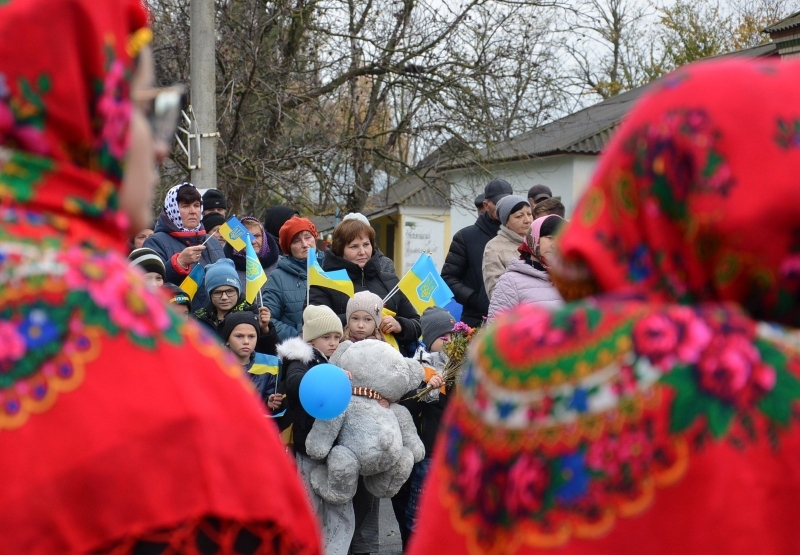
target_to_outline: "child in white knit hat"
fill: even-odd
[[[312,459],[306,453],[305,442],[315,420],[301,405],[299,395],[300,383],[310,368],[327,362],[338,346],[342,335],[342,325],[340,319],[329,307],[312,305],[305,308],[303,315],[302,338],[294,337],[280,344],[277,349],[281,362],[287,404],[291,423],[296,462],[313,506],[317,512],[322,528],[325,553],[339,553],[346,554],[352,538],[354,527],[354,519],[352,501],[341,505],[330,504],[315,493],[310,485],[310,477],[313,470],[326,462]]]

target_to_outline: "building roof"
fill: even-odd
[[[796,27],[800,27],[800,12],[797,12],[778,22],[766,28],[763,32],[771,34],[787,30]]]
[[[559,154],[599,154],[633,104],[656,82],[652,82],[602,101],[579,111],[515,137],[507,141],[486,147],[473,156],[461,156],[453,159],[444,169],[453,169],[472,166],[476,164],[496,164]],[[723,57],[732,56],[752,58],[771,56],[777,52],[774,42],[718,56]]]

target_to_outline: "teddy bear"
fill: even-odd
[[[394,496],[409,477],[414,463],[424,459],[425,448],[417,433],[411,415],[407,409],[397,403],[408,392],[417,387],[424,378],[424,371],[419,362],[406,358],[390,345],[382,341],[369,339],[356,342],[344,341],[331,357],[330,362],[352,373],[353,395],[345,412],[332,420],[316,420],[306,440],[306,451],[310,457],[320,460],[327,457],[327,464],[319,466],[311,473],[311,484],[316,493],[332,504],[342,504],[353,498],[356,491],[359,475],[363,475],[366,489],[378,498],[389,498]],[[391,403],[387,409],[378,402],[382,397]]]

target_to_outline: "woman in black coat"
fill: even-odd
[[[384,299],[399,281],[397,275],[381,272],[375,245],[375,233],[372,227],[356,219],[342,221],[335,229],[330,249],[326,254],[323,263],[323,269],[327,272],[345,269],[354,286],[355,292],[369,291]],[[402,292],[398,291],[387,300],[385,307],[395,313],[395,316],[383,316],[379,328],[384,334],[393,333],[404,354],[414,352],[421,331],[419,314]],[[336,290],[311,285],[309,304],[328,306],[337,314],[346,326],[346,309],[349,296]]]

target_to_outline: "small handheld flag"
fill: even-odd
[[[258,295],[262,286],[267,282],[267,277],[264,271],[252,245],[248,240],[246,246],[246,273],[245,296],[248,303],[253,303]]]
[[[196,263],[189,274],[180,285],[181,289],[188,294],[191,301],[193,299],[204,279],[205,272],[203,267],[200,263]]]
[[[280,360],[277,356],[256,352],[253,364],[248,372],[255,375],[266,374],[277,375],[279,370]]]
[[[411,268],[403,277],[398,284],[399,290],[403,292],[418,312],[422,314],[426,308],[433,306],[443,307],[449,303],[454,296],[448,285],[444,282],[436,268],[431,257],[426,253],[421,253],[418,259]]]
[[[252,366],[247,372],[253,376],[262,376],[269,375],[275,377],[261,378],[251,378],[257,388],[265,403],[265,405],[270,395],[269,391],[273,388],[272,383],[277,393],[277,383],[280,366],[280,359],[273,355],[269,355],[256,352]],[[285,415],[286,409],[276,414],[267,414],[267,418],[277,418]]]
[[[237,251],[242,251],[249,243],[248,237],[249,233],[246,227],[235,216],[231,216],[226,222],[219,227],[219,234]]]
[[[393,333],[383,333],[385,342],[400,352],[400,347]],[[387,316],[387,315],[392,317],[397,316],[395,312],[389,309],[384,307],[382,310],[382,316]]]
[[[316,249],[309,249],[308,253],[307,266],[308,286],[314,285],[331,289],[341,292],[351,297],[355,295],[354,286],[345,269],[328,272],[323,271],[316,259]]]

